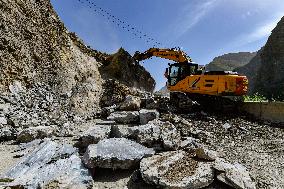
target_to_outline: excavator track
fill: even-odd
[[[181,111],[183,112],[187,111],[191,111],[202,110],[210,112],[223,112],[221,113],[237,111],[239,103],[242,101],[242,98],[232,97],[216,96],[208,95],[196,94],[177,92],[171,92],[170,95],[170,100],[171,104]]]

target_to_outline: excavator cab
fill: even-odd
[[[170,86],[174,86],[175,85],[180,81],[186,78],[187,76],[194,75],[198,74],[198,64],[188,63],[176,63],[174,64],[169,64],[169,68],[167,69],[168,73],[167,75],[168,83]]]

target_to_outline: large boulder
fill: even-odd
[[[138,123],[139,121],[139,112],[137,111],[129,112],[131,111],[119,111],[121,112],[116,112],[109,114],[111,115],[107,117],[108,120],[112,120],[118,123],[128,124],[129,123]]]
[[[135,111],[140,109],[140,106],[141,102],[140,98],[135,96],[129,95],[127,96],[126,96],[125,100],[120,104],[119,109],[123,111]]]
[[[170,150],[177,149],[179,145],[181,138],[179,131],[176,129],[174,125],[169,122],[165,122],[158,120],[154,120],[147,123],[149,124],[131,127],[127,130],[130,132],[130,138],[134,139],[135,140],[139,143],[145,145],[149,147],[154,147],[161,148],[166,150]]]
[[[33,150],[33,152],[26,155],[13,167],[4,174],[0,179],[0,187],[23,188],[48,188],[52,186],[55,188],[82,188],[86,189],[88,188],[92,189],[93,182],[88,170],[84,167],[77,153],[75,148],[70,145],[61,145],[47,139],[45,139],[42,143]]]
[[[161,142],[160,137],[161,131],[159,125],[153,124],[154,123],[149,123],[145,125],[136,126],[132,127],[128,127],[129,137],[139,143],[148,147],[159,147],[161,146]]]
[[[19,133],[17,137],[17,141],[20,142],[29,142],[36,139],[41,139],[52,136],[55,130],[55,128],[50,126],[39,126],[37,127],[32,127],[25,129],[20,132]]]
[[[101,141],[97,144],[93,144],[89,146],[83,157],[83,161],[88,168],[100,167],[101,168],[123,169],[127,169],[134,168],[138,166],[141,159],[145,157],[153,155],[155,152],[153,149],[145,147],[137,143],[124,138],[112,138],[110,139],[105,139]]]
[[[256,189],[256,186],[252,179],[251,180],[250,174],[244,166],[237,163],[233,164],[231,164],[225,160],[221,158],[217,158],[215,162],[213,167],[219,172],[217,176],[217,179],[222,182],[234,188],[239,189]]]
[[[147,158],[143,158],[140,164],[140,170],[144,181],[150,184],[153,184],[159,187],[168,188],[182,189],[186,188],[190,188],[194,189],[206,187],[212,183],[214,179],[214,171],[212,167],[212,163],[206,162],[200,162],[193,159],[191,155],[183,151],[173,151],[169,152],[164,152]]]
[[[99,142],[99,141],[104,139],[109,138],[111,131],[111,126],[107,125],[97,125],[90,127],[90,128],[81,134],[79,140],[77,144],[80,147],[86,147],[90,145],[91,144],[95,144]]]
[[[163,148],[166,150],[170,150],[177,149],[180,143],[181,139],[180,133],[179,132],[175,126],[171,123],[167,121],[167,122],[162,123],[162,125],[160,125],[161,131],[161,139],[163,143]]]
[[[151,121],[155,119],[158,119],[159,117],[159,112],[157,110],[153,110],[141,109],[139,112],[140,120],[140,124],[145,125],[143,124],[147,124],[150,120]]]

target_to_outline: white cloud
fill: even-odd
[[[266,24],[261,26],[248,35],[247,39],[248,42],[252,42],[256,41],[265,37],[268,37],[271,33],[272,30],[276,27],[277,23],[279,20],[275,21],[277,20],[272,20],[271,22],[267,23]]]
[[[208,12],[212,10],[212,9],[216,4],[217,0],[206,0],[194,6],[193,5],[192,3],[189,3],[181,13],[179,16],[177,23],[176,21],[177,25],[174,34],[176,35],[176,39],[178,38],[187,32],[197,24],[206,16]]]
[[[258,26],[257,28],[248,33],[242,35],[235,40],[232,45],[237,46],[243,46],[247,44],[255,42],[265,38],[268,38],[270,35],[272,31],[280,20],[284,13],[283,13],[275,15],[271,20],[270,20],[263,24]]]

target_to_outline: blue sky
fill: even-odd
[[[80,38],[88,45],[98,50],[109,53],[114,53],[121,47],[125,48],[132,56],[135,51],[144,51],[151,47],[155,44],[160,43],[159,47],[164,48],[181,47],[196,63],[203,65],[208,63],[215,57],[230,52],[251,51],[258,51],[265,43],[272,30],[284,14],[284,2],[283,0],[50,0],[61,19],[69,30],[77,33]],[[158,89],[165,85],[165,80],[162,76],[169,60],[154,58],[141,63],[151,74],[156,79]],[[93,4],[88,4],[89,1]]]

